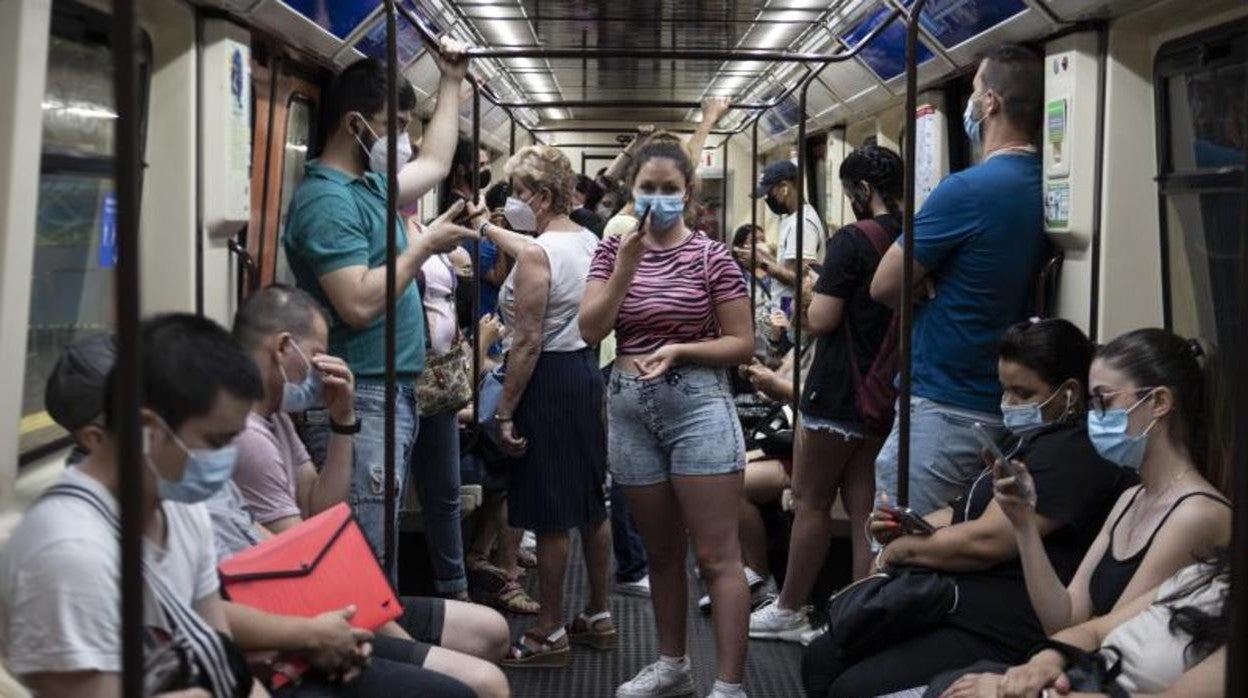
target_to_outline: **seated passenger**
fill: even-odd
[[[1081,651],[1101,654],[1109,663],[1120,662],[1121,672],[1112,683],[1125,695],[1222,696],[1225,689],[1226,647],[1229,625],[1230,552],[1222,548],[1211,560],[1182,568],[1162,583],[1106,615],[1082,623],[1052,635],[1053,643],[1034,653],[1027,663],[1007,669],[987,662],[977,664],[950,685],[952,675],[936,679],[924,695],[933,698],[974,698],[984,695],[1007,698],[1028,698],[1039,695],[1065,695],[1071,692],[1072,679],[1065,674],[1071,657]]]
[[[1090,372],[1091,404],[1087,419],[1092,444],[1104,458],[1138,473],[1141,484],[1122,494],[1068,586],[1040,545],[1034,507],[1014,492],[1010,482],[997,482],[997,503],[1014,524],[1028,593],[1036,613],[1048,634],[1122,607],[1191,561],[1208,557],[1215,547],[1230,544],[1231,506],[1218,490],[1224,483],[1224,447],[1214,439],[1207,424],[1216,417],[1208,407],[1214,389],[1212,371],[1201,367],[1201,345],[1160,329],[1142,329],[1123,335],[1098,350]],[[1026,466],[1022,468],[1023,487],[1031,486]]]
[[[341,360],[327,354],[328,324],[324,310],[305,292],[290,287],[270,286],[250,296],[236,314],[233,333],[259,367],[264,389],[236,443],[239,456],[234,476],[261,524],[277,533],[332,505],[349,500],[352,438],[338,427],[356,424],[351,372]],[[499,669],[489,663],[501,659],[508,645],[509,629],[500,614],[473,603],[431,598],[406,598],[404,617],[383,627],[376,642],[378,656],[391,657],[389,638],[415,639],[429,646],[418,647],[416,665],[463,680],[481,695],[506,695],[507,682]],[[287,412],[315,405],[323,404],[335,428],[327,449],[327,459],[319,474],[300,442]]]
[[[354,611],[348,608],[331,611],[312,618],[275,615],[227,601],[222,604],[235,641],[247,652],[280,653],[283,657],[300,656],[308,659],[316,671],[301,678],[297,685],[283,687],[274,693],[280,697],[315,697],[332,690],[363,697],[446,691],[453,695],[473,695],[469,688],[452,678],[420,667],[425,647],[415,647],[406,641],[392,641],[373,653],[371,664],[351,680],[347,691],[332,677],[341,672],[344,665],[358,660],[373,634],[348,625]],[[46,402],[60,414],[71,414],[77,405],[102,406],[105,392],[104,377],[111,369],[115,354],[111,335],[106,335],[108,343],[91,336],[68,347],[49,380]],[[254,522],[235,483],[228,479],[222,488],[205,502],[212,522],[217,559],[239,552],[273,534]],[[70,432],[87,454],[101,447],[104,431],[93,421]],[[406,599],[409,604],[429,601]]]
[[[201,681],[194,683],[218,696],[264,695],[229,636],[229,628],[219,594],[210,520],[202,502],[229,480],[234,458],[233,438],[242,430],[252,401],[263,394],[257,369],[223,329],[207,320],[187,315],[165,315],[143,323],[139,339],[145,351],[140,371],[144,452],[142,462],[118,462],[117,415],[112,411],[115,377],[100,404],[105,406],[104,427],[93,424],[78,431],[90,453],[78,466],[67,468],[49,490],[28,509],[0,555],[0,650],[10,670],[39,696],[110,696],[121,694],[121,597],[118,499],[122,467],[142,479],[142,523],[147,539],[143,578],[155,601],[145,618],[147,640],[162,646],[181,641],[189,648]]]
[[[985,658],[1010,663],[1022,660],[1027,650],[1044,637],[1044,630],[1028,600],[1013,529],[993,497],[993,472],[985,468],[952,506],[929,514],[926,521],[939,528],[929,535],[904,533],[898,520],[881,509],[871,516],[871,531],[879,542],[887,544],[875,559],[880,570],[897,564],[940,571],[957,585],[957,608],[936,625],[916,625],[906,638],[870,656],[845,656],[831,632],[815,640],[806,650],[802,667],[804,683],[809,696],[871,696],[925,685],[932,676]],[[1070,579],[1115,498],[1130,481],[1131,473],[1100,458],[1089,439],[1084,414],[1087,393],[1084,382],[1092,356],[1092,345],[1081,331],[1066,320],[1045,320],[1014,325],[1000,341],[998,371],[1003,393],[1001,410],[1027,419],[1009,419],[1020,441],[1014,456],[1030,463],[1035,480],[1038,536],[1043,536],[1041,554],[1052,558],[1059,579]]]

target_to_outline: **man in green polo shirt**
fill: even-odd
[[[283,243],[297,284],[331,310],[329,352],[346,360],[356,378],[356,424],[334,424],[323,410],[309,409],[303,436],[315,460],[325,448],[331,432],[359,433],[356,437],[350,503],[378,558],[383,558],[384,536],[385,293],[387,234],[387,90],[384,64],[365,58],[347,67],[335,78],[326,95],[327,135],[320,157],[307,163],[305,175],[290,203]],[[418,421],[414,382],[425,364],[424,315],[415,276],[429,255],[448,252],[474,232],[452,224],[446,215],[409,239],[400,218],[398,232],[396,328],[399,390],[395,407],[397,500],[405,490],[409,472],[417,476],[419,487],[446,488],[455,484],[442,473],[413,472],[411,461]],[[447,38],[433,55],[441,74],[436,107],[425,132],[420,156],[412,161],[407,129],[417,97],[409,82],[401,77],[398,92],[398,208],[413,203],[448,175],[458,137],[459,91],[469,64],[462,45]],[[433,546],[463,550],[458,521],[444,530],[427,530]],[[395,549],[389,554],[391,578],[396,577]],[[455,596],[461,589],[445,589]]]

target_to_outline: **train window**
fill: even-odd
[[[302,178],[313,131],[313,104],[305,98],[297,94],[292,96],[287,113],[283,159],[283,168],[281,198],[277,232],[275,281],[283,284],[294,285],[295,281],[289,267],[283,242],[285,216],[294,192]]]
[[[116,199],[113,179],[114,109],[108,16],[72,2],[54,3],[42,113],[43,135],[23,391],[19,446],[23,462],[57,445],[66,436],[44,412],[44,387],[49,373],[65,345],[83,335],[112,328],[113,267],[116,260],[115,230]]]
[[[1242,226],[1246,150],[1248,146],[1248,99],[1243,88],[1248,75],[1248,22],[1241,21],[1162,46],[1157,59],[1156,87],[1165,323],[1179,334],[1201,337],[1229,350],[1243,315],[1237,304],[1237,264]]]

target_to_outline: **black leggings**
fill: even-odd
[[[844,660],[830,634],[826,633],[815,640],[805,649],[802,664],[802,680],[808,698],[856,698],[879,695],[924,686],[939,673],[964,667],[984,659],[1009,660],[1000,644],[957,628],[943,626],[887,648],[880,652],[857,661]]]

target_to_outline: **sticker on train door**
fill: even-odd
[[[111,268],[116,265],[117,257],[116,231],[117,227],[116,217],[117,209],[115,192],[108,191],[102,196],[99,219],[99,244],[98,263],[101,268]]]

